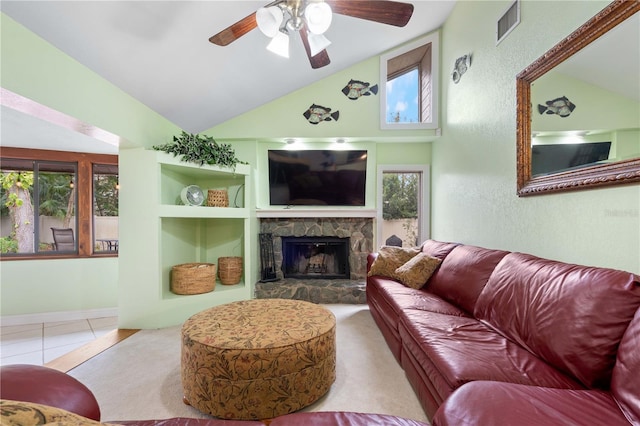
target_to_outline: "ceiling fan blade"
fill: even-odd
[[[312,68],[317,69],[325,66],[330,64],[330,59],[326,50],[326,48],[314,56],[311,56],[311,51],[308,39],[308,34],[306,28],[302,27],[299,31],[300,35]]]
[[[256,12],[249,15],[211,37],[208,39],[212,43],[221,46],[225,46],[236,40],[256,28],[257,28]],[[285,0],[275,0],[263,7],[268,7],[277,5],[283,2]]]
[[[371,1],[361,0],[357,1],[349,0],[325,0],[330,6],[334,13],[396,26],[401,27],[405,26],[411,18],[414,8],[413,4],[393,1],[386,1],[382,0],[376,1]]]
[[[221,46],[226,46],[257,27],[256,12],[254,12],[241,20],[226,28],[220,32],[209,38],[209,41],[214,44]]]

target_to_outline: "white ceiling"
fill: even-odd
[[[412,1],[415,7],[413,16],[406,27],[400,28],[335,14],[326,36],[334,43],[326,49],[332,62],[328,66],[314,70],[310,65],[299,37],[294,37],[291,44],[291,58],[284,59],[264,49],[269,41],[257,28],[224,48],[207,41],[211,36],[265,5],[266,1],[21,1],[1,0],[1,11],[186,131],[198,133],[357,63],[439,28],[450,13],[456,1]]]
[[[588,83],[619,94],[640,103],[640,14],[637,13],[620,24],[613,30],[608,32],[556,67],[556,71],[560,72],[572,77],[580,79]]]

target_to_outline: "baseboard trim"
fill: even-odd
[[[2,326],[10,326],[21,325],[50,322],[68,321],[97,318],[118,316],[118,308],[101,308],[97,309],[71,311],[53,312],[32,314],[16,315],[0,316],[0,322]]]

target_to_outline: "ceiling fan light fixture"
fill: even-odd
[[[266,49],[282,57],[289,58],[289,37],[287,33],[283,31],[278,31],[276,35],[272,39],[268,45]]]
[[[332,20],[332,12],[330,6],[324,2],[311,2],[306,7],[304,13],[305,19],[309,32],[311,33],[320,35],[327,31],[331,24]]]
[[[308,35],[308,39],[310,51],[310,54],[312,57],[316,55],[327,48],[332,42],[326,38],[323,34],[319,34],[309,33]]]
[[[262,7],[256,11],[256,20],[259,30],[266,36],[272,38],[276,36],[284,19],[282,10],[276,6],[272,6],[270,7]]]

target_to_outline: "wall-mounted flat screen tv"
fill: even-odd
[[[367,150],[268,150],[269,186],[270,205],[354,206],[365,206],[367,155]]]

